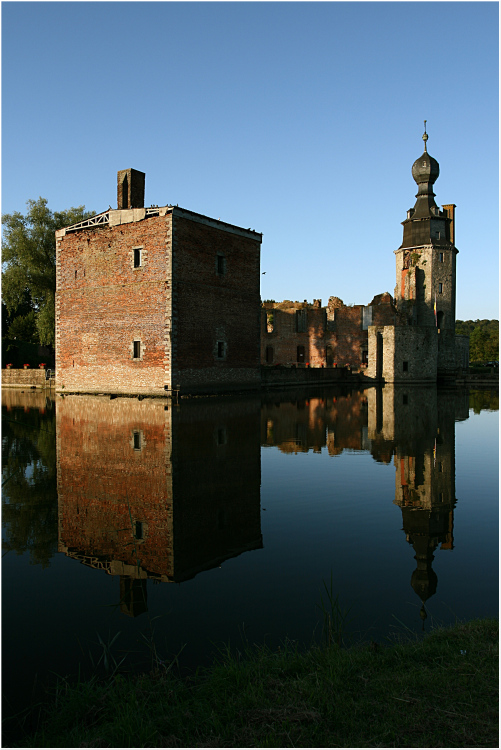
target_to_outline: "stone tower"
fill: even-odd
[[[439,163],[427,153],[427,136],[425,120],[424,152],[412,165],[412,175],[418,186],[415,205],[407,213],[407,218],[402,223],[404,228],[402,245],[396,251],[396,276],[395,299],[398,310],[405,314],[410,325],[426,328],[436,328],[438,333],[437,375],[454,371],[455,365],[456,273],[456,256],[458,252],[454,243],[454,204],[445,205],[441,211],[436,204],[433,186],[439,175]]]

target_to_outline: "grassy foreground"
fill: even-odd
[[[423,641],[408,641],[387,646],[367,645],[345,649],[334,646],[314,648],[302,654],[288,643],[277,652],[255,647],[243,655],[223,654],[213,667],[183,680],[166,671],[131,678],[117,675],[106,682],[92,681],[75,685],[59,683],[54,705],[41,716],[37,733],[23,740],[23,747],[419,747],[498,747],[498,620],[478,620],[431,632]]]

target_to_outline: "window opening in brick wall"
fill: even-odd
[[[274,313],[272,312],[268,312],[267,315],[267,333],[272,333],[274,330]]]
[[[439,294],[442,294],[443,292],[443,285],[444,284],[440,283],[438,285],[438,290]]]
[[[296,332],[306,332],[307,313],[308,312],[304,309],[296,311]]]
[[[223,359],[225,355],[225,343],[222,341],[218,341],[217,344],[217,356],[219,359]]]
[[[222,276],[225,275],[226,271],[226,260],[224,256],[222,255],[218,255],[216,256],[217,266],[217,274]]]
[[[134,450],[136,450],[140,451],[142,446],[141,443],[141,433],[138,431],[134,431],[133,434],[133,442]]]
[[[77,270],[75,270],[75,279],[77,279]]]
[[[439,254],[439,262],[444,262],[444,254],[445,253],[441,252]]]
[[[136,359],[140,359],[141,355],[141,341],[139,340],[134,340],[133,343],[133,358]]]
[[[407,405],[408,403],[408,394],[403,394],[403,405]]]
[[[141,267],[141,249],[139,248],[134,248],[134,268],[138,268]]]
[[[407,372],[408,370],[408,361],[403,361],[403,372]]]
[[[135,525],[135,535],[134,533],[135,539],[139,540],[143,539],[143,523],[136,520]]]
[[[267,346],[266,349],[266,363],[268,364],[272,364],[273,362],[273,347],[271,346]]]
[[[298,347],[297,345],[297,362],[300,363],[304,363],[305,361],[305,348],[303,345],[299,345]]]

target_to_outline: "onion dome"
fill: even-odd
[[[424,151],[422,156],[415,161],[412,167],[412,176],[417,184],[425,183],[434,184],[439,175],[439,165],[437,161],[427,153],[427,145],[428,135],[426,132],[426,119],[425,122],[425,131],[422,137],[424,142]]]

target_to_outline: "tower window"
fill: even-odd
[[[143,523],[136,520],[135,525],[135,531],[134,535],[135,539],[142,540],[143,538]]]
[[[141,249],[139,248],[134,248],[134,268],[138,268],[141,267]]]
[[[217,341],[217,358],[220,359],[224,359],[225,355],[225,342],[221,341]]]
[[[444,284],[440,283],[438,285],[438,290],[439,294],[442,294],[443,292],[443,285]]]
[[[140,451],[141,449],[141,433],[138,431],[134,431],[133,434],[133,444],[134,450]]]
[[[140,359],[141,357],[141,341],[139,340],[134,340],[133,343],[133,358],[136,359]]]
[[[408,372],[408,361],[403,361],[403,372]]]
[[[444,262],[444,254],[445,253],[441,252],[439,254],[439,262]]]

